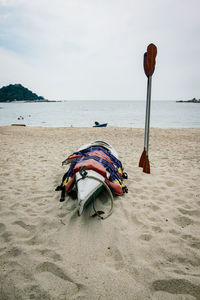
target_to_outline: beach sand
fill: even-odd
[[[143,149],[144,130],[128,128],[43,128],[0,126],[1,149],[0,236],[0,300],[50,299],[55,300],[74,299],[95,300],[122,300],[190,300],[200,300],[200,129],[151,129],[149,154],[152,174],[146,174],[137,166]],[[130,193],[115,197],[113,213],[108,219],[91,218],[92,206],[88,207],[80,217],[77,216],[77,202],[67,196],[65,202],[59,203],[60,193],[55,191],[56,186],[60,184],[62,177],[66,170],[66,166],[61,166],[61,162],[83,144],[88,143],[95,140],[104,140],[110,143],[117,151],[129,178],[125,181]],[[98,208],[108,212],[110,206],[107,194],[103,193],[97,201]]]

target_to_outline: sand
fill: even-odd
[[[129,300],[187,300],[200,300],[200,129],[151,129],[150,142],[150,154],[151,174],[146,174],[137,166],[143,149],[144,130],[127,128],[40,128],[0,126],[1,145],[0,149],[1,161],[0,226],[0,300],[56,299],[115,300],[121,299]],[[66,166],[61,167],[61,162],[84,143],[102,139],[110,143],[116,149],[129,177],[126,181],[129,193],[115,198],[113,214],[106,220],[90,217],[93,211],[90,205],[81,216],[77,216],[76,201],[68,197],[64,203],[59,202],[60,193],[55,191],[55,187],[60,184],[62,177],[66,170]],[[106,192],[99,197],[97,205],[106,212],[110,206]]]

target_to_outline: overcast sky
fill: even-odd
[[[158,49],[155,70],[152,83],[152,99],[159,100],[174,100],[195,98],[200,98],[200,0],[54,0],[0,0],[0,87],[10,84],[20,83],[34,92],[48,99],[65,100],[80,100],[84,99],[115,100],[125,99],[130,100],[145,100],[147,79],[143,70],[143,55],[149,43],[154,43]]]

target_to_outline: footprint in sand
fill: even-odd
[[[169,230],[169,232],[170,233],[176,237],[177,236],[179,236],[179,231],[175,230],[176,229],[173,229]]]
[[[10,234],[12,233],[8,231],[4,231],[0,236],[2,241],[3,242],[7,243],[11,241],[12,234]]]
[[[36,270],[38,270],[36,271],[40,273],[43,272],[49,272],[58,277],[64,280],[74,283],[74,282],[69,276],[64,273],[60,267],[56,266],[56,264],[55,264],[47,261],[37,266]]]
[[[161,227],[159,226],[152,226],[152,230],[157,233],[159,233],[163,231]]]
[[[22,254],[22,250],[18,247],[14,246],[16,247],[14,247],[7,249],[7,256],[12,257],[16,257],[21,255]]]
[[[25,223],[22,221],[17,221],[13,222],[13,224],[17,224],[18,225],[24,229],[30,232],[32,232],[35,228],[35,226],[34,225],[30,225]]]
[[[36,269],[36,275],[41,283],[44,289],[49,291],[50,288],[53,293],[57,294],[58,290],[60,294],[61,291],[63,291],[63,294],[69,293],[70,294],[75,294],[85,287],[84,286],[83,284],[78,283],[74,280],[68,275],[58,266],[54,263],[47,261],[45,261],[37,266]]]
[[[160,209],[160,207],[154,204],[153,205],[152,204],[150,208],[154,211],[156,211]]]
[[[172,187],[176,185],[176,183],[171,181],[167,181],[166,184],[168,187]]]
[[[132,221],[134,225],[140,225],[144,227],[145,228],[147,228],[146,224],[140,220],[139,219],[137,215],[137,213],[136,215],[134,211],[131,215],[131,221]]]
[[[152,286],[155,291],[163,291],[172,294],[181,294],[186,295],[184,294],[191,295],[193,298],[194,296],[196,300],[200,300],[200,285],[195,285],[193,284],[189,281],[182,279],[173,279],[169,280],[157,280],[152,283]],[[185,298],[183,299],[188,299],[186,298]]]
[[[189,210],[180,208],[179,210],[183,215],[187,215],[192,216],[200,217],[200,211],[198,210]]]
[[[0,223],[0,245],[2,245],[2,244],[7,242],[9,237],[10,236],[7,236],[6,230],[6,226],[2,223]]]
[[[53,250],[49,249],[36,249],[35,252],[43,257],[45,257],[55,261],[61,261],[62,259],[62,257],[57,253]]]
[[[123,258],[119,250],[115,247],[116,248],[110,248],[109,246],[108,250],[108,254],[107,255],[109,259],[107,263],[108,266],[114,268],[115,270],[119,270],[119,269],[123,268],[124,264],[123,262]]]
[[[176,224],[184,228],[185,227],[193,223],[193,221],[189,218],[184,216],[180,216],[175,218],[174,219]]]
[[[6,226],[2,223],[0,223],[0,234],[4,232],[6,230]]]
[[[196,249],[200,250],[200,239],[197,238],[197,237],[190,235],[182,235],[181,238],[188,242],[191,247]]]
[[[150,241],[152,239],[152,235],[148,233],[145,233],[141,235],[138,237],[142,240],[146,241]]]

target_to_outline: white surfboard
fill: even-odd
[[[76,185],[77,189],[78,205],[78,214],[81,215],[85,207],[94,199],[95,199],[102,190],[103,188],[103,183],[101,182],[105,182],[105,180],[104,176],[93,170],[86,170],[87,174],[88,175],[84,178],[78,171],[76,174]],[[81,151],[86,149],[92,146],[100,146],[105,148],[110,151],[111,154],[118,158],[118,155],[115,149],[109,144],[103,141],[96,141],[89,144],[84,145],[79,148],[78,151]],[[107,170],[107,177],[109,180],[110,174]],[[92,177],[94,178],[90,178],[90,176]]]

